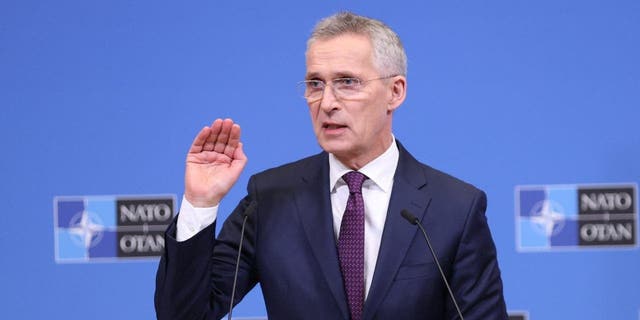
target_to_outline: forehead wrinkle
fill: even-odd
[[[362,54],[356,54],[342,53],[344,54],[319,57],[307,57],[307,68],[306,79],[320,78],[325,80],[346,77],[356,77],[361,76],[361,73],[369,69],[370,60],[366,57],[362,57]]]

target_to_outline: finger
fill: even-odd
[[[228,143],[228,140],[230,135],[231,129],[233,126],[233,120],[229,119],[225,119],[222,123],[222,126],[220,132],[217,137],[213,150],[214,151],[220,153],[224,153],[226,147]]]
[[[225,155],[233,159],[235,150],[240,142],[241,129],[239,125],[234,123],[230,131],[229,139],[224,151]]]
[[[198,134],[194,139],[191,146],[189,150],[189,153],[197,153],[202,152],[205,143],[207,139],[210,134],[210,128],[208,127],[203,127]]]
[[[223,120],[221,119],[216,119],[211,125],[211,130],[209,135],[203,147],[204,152],[205,151],[212,151],[214,148],[217,139],[222,127]]]

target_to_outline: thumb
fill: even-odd
[[[238,146],[235,150],[233,155],[233,159],[231,165],[234,166],[240,165],[241,167],[245,167],[244,166],[248,160],[243,150],[243,143],[239,142]]]

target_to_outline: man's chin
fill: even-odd
[[[329,153],[331,153],[335,155],[339,155],[345,153],[349,150],[349,144],[343,141],[338,141],[334,140],[328,141],[320,139],[319,141],[318,141],[321,148],[325,151]]]

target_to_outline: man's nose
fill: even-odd
[[[323,91],[320,103],[321,110],[322,109],[327,112],[337,107],[337,100],[333,87],[329,85],[326,85]]]

